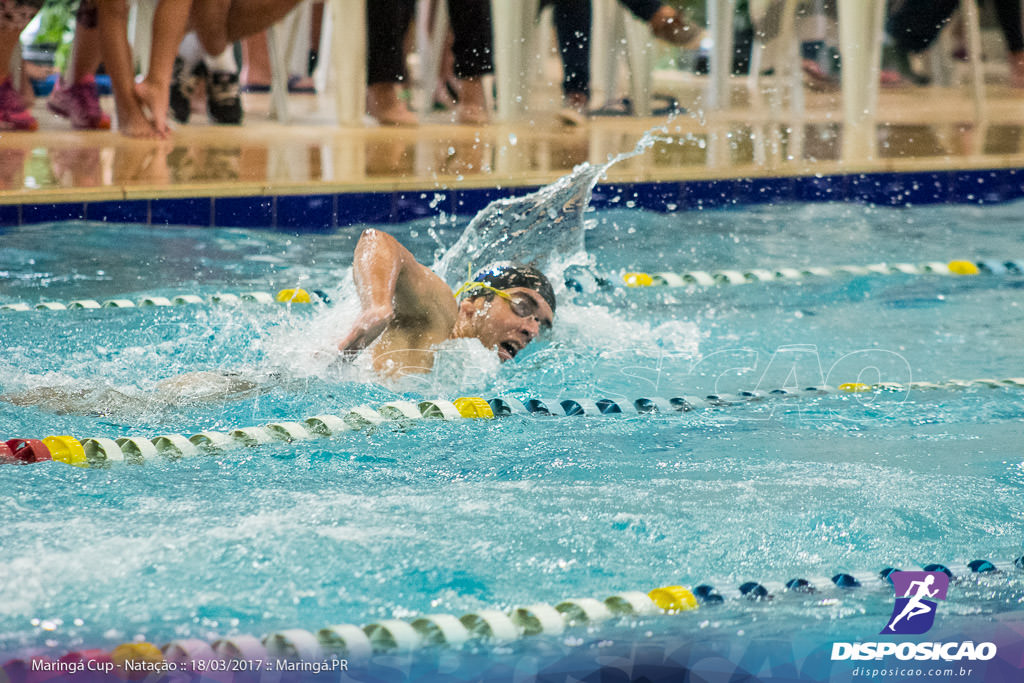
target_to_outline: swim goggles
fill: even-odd
[[[538,313],[538,304],[534,298],[521,294],[511,294],[506,291],[498,289],[482,282],[467,281],[453,294],[456,298],[467,292],[478,288],[487,290],[508,301],[509,306],[514,314],[521,318],[528,318],[533,317],[544,331],[551,330],[551,323],[541,319]]]

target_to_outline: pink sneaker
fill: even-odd
[[[111,117],[102,110],[99,100],[98,90],[94,79],[90,78],[67,87],[61,80],[55,87],[47,103],[48,108],[56,114],[69,119],[74,129],[107,130],[111,128]]]
[[[9,77],[0,83],[0,130],[36,131],[38,127],[37,121],[29,112],[24,102],[13,86],[11,78]]]

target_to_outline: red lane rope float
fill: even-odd
[[[27,463],[34,463],[52,460],[50,451],[47,447],[41,440],[33,439],[16,439],[7,440],[6,444],[15,460]]]

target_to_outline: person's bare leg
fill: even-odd
[[[151,138],[159,137],[159,133],[144,113],[135,93],[133,58],[127,36],[128,14],[127,2],[123,0],[99,0],[97,8],[101,53],[109,76],[114,94],[118,126],[120,132],[128,137]]]
[[[234,40],[229,41],[227,35],[227,19],[233,0],[196,0],[192,3],[191,12],[191,27],[195,31],[204,51],[208,54],[215,55],[221,54]]]
[[[74,37],[68,70],[66,75],[68,84],[78,83],[93,78],[102,60],[101,39],[97,23],[95,2],[91,8],[84,8],[84,0],[76,21]]]
[[[231,0],[226,23],[227,43],[233,43],[245,37],[262,31],[284,18],[301,0]]]
[[[95,74],[102,60],[101,47],[96,0],[81,0],[76,14],[75,31],[68,65],[47,101],[48,109],[60,116],[69,119],[73,127],[78,129],[107,130],[111,128],[111,117],[102,110]]]
[[[191,10],[192,0],[159,0],[154,17],[149,69],[144,79],[135,85],[134,89],[136,97],[150,114],[153,125],[161,135],[168,135],[168,119],[170,85],[174,62],[180,44],[185,34]]]
[[[20,46],[19,39],[22,32],[38,11],[38,7],[27,4],[23,5],[18,2],[11,1],[7,2],[0,2],[0,81],[4,81],[11,76],[10,69],[10,62],[16,46]]]
[[[192,24],[205,51],[209,54],[220,54],[230,45],[246,37],[260,32],[281,20],[300,0],[195,0],[192,9]]]
[[[250,86],[269,86],[271,80],[269,52],[265,32],[246,37],[242,42],[242,66],[240,74],[240,81],[243,87]]]
[[[30,14],[18,4],[15,8],[25,13],[12,17],[0,17],[0,88],[2,88],[2,100],[0,100],[0,130],[35,131],[39,124],[29,111],[29,100],[18,94],[17,87],[13,81],[9,66],[15,47],[19,45],[19,36],[34,12]],[[0,9],[6,9],[1,4]]]
[[[18,45],[20,34],[24,27],[18,28],[9,28],[5,26],[0,26],[0,81],[4,81],[11,76],[10,67],[11,58],[16,45]]]

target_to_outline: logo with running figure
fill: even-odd
[[[893,571],[888,578],[893,582],[896,598],[892,614],[888,623],[880,634],[918,635],[927,632],[933,625],[937,608],[937,601],[946,599],[949,577],[946,573],[939,571]]]

